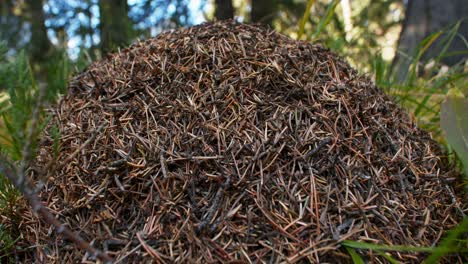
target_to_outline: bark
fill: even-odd
[[[52,47],[52,45],[48,38],[47,33],[47,29],[45,25],[45,16],[43,8],[43,0],[26,0],[26,3],[29,10],[29,18],[31,35],[29,48],[29,52],[31,60],[33,64],[37,63],[41,63],[46,61],[48,55]]]
[[[115,49],[115,48],[128,45],[131,39],[132,25],[128,15],[129,8],[126,0],[99,0],[100,19],[100,23],[99,27],[100,31],[100,48],[103,53],[106,53]]]
[[[465,18],[461,25],[457,36],[453,41],[447,52],[466,50],[466,46],[463,39],[468,37],[468,21],[466,18],[468,15],[468,6],[465,0],[452,0],[448,1],[434,0],[409,0],[405,12],[405,19],[398,44],[398,50],[392,66],[396,78],[401,81],[405,80],[408,73],[408,68],[419,44],[427,37],[431,34],[440,30],[450,30],[450,27],[460,20]],[[438,41],[428,49],[423,57],[423,60],[436,57],[440,54],[442,48],[438,47]],[[451,66],[466,58],[462,55],[446,57],[441,59],[441,63]],[[443,39],[443,35],[438,39]]]
[[[215,3],[215,16],[217,20],[221,20],[230,19],[234,18],[234,10],[232,0],[216,0]]]
[[[15,16],[12,11],[14,6],[12,0],[5,0],[0,2],[0,40],[6,41],[7,47],[9,48],[17,46],[18,42],[19,34],[23,21],[20,17]]]
[[[261,23],[266,24],[270,26],[272,26],[273,22],[276,17],[276,14],[278,6],[278,0],[251,0],[251,21],[255,23]]]

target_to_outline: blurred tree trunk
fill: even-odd
[[[251,0],[251,21],[257,23],[261,23],[266,24],[272,26],[273,21],[276,17],[276,14],[278,6],[278,1],[276,0]]]
[[[52,45],[48,38],[47,33],[47,29],[45,25],[45,16],[43,8],[43,0],[26,0],[27,7],[29,12],[29,21],[31,25],[30,32],[31,30],[31,35],[29,49],[30,57],[33,64],[45,62],[50,51],[52,47]]]
[[[130,40],[131,40],[132,24],[128,16],[129,7],[126,0],[99,0],[100,19],[100,23],[99,27],[100,31],[100,48],[103,53],[109,52],[115,48],[128,45]]]
[[[352,12],[351,7],[350,0],[341,0],[341,4],[343,17],[344,27],[346,39],[348,42],[351,38],[351,32],[353,28],[352,21]]]
[[[453,25],[464,17],[465,19],[461,25],[458,33],[466,39],[468,36],[468,22],[466,18],[468,16],[468,5],[466,0],[452,0],[448,1],[434,0],[409,0],[406,7],[405,18],[399,40],[397,53],[392,64],[392,69],[398,81],[402,81],[406,79],[408,72],[408,68],[419,44],[432,33],[445,29],[450,30],[449,26]],[[453,41],[447,52],[466,50],[465,42],[460,36],[456,36]],[[433,58],[438,56],[441,51],[436,42],[427,50],[422,59]],[[463,54],[455,56],[441,58],[441,62],[449,66],[455,64],[464,58]],[[443,39],[444,35],[438,38]]]
[[[234,9],[233,7],[232,0],[216,0],[215,3],[215,16],[217,20],[221,20],[230,19],[234,18]]]
[[[91,11],[92,6],[93,8],[93,4],[91,0],[86,0],[86,8],[84,9],[84,13],[87,18],[87,23],[85,32],[81,32],[83,33],[82,39],[84,40],[88,37],[90,44],[89,50],[90,52],[89,53],[92,58],[94,57],[94,53],[97,47],[96,46],[94,42],[94,39],[95,29],[92,22],[93,18],[93,14]]]
[[[10,50],[16,51],[21,48],[21,38],[20,40],[21,34],[21,30],[23,26],[24,22],[23,16],[19,16],[15,15],[13,11],[14,5],[13,0],[2,0],[0,3],[0,40],[5,41],[6,47]]]

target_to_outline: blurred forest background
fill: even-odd
[[[468,87],[467,83],[468,67],[467,61],[468,49],[468,4],[463,0],[249,0],[66,0],[0,0],[0,164],[10,161],[20,164],[18,172],[24,174],[25,165],[34,157],[34,143],[47,120],[46,113],[38,110],[46,104],[55,102],[59,95],[65,93],[68,79],[94,61],[104,57],[107,52],[115,51],[136,41],[153,37],[163,31],[215,20],[234,19],[240,22],[262,23],[294,39],[299,39],[322,44],[346,59],[354,67],[371,78],[413,116],[420,126],[428,130],[448,151],[450,161],[468,174]],[[0,170],[0,215],[13,215],[19,194],[5,178]],[[5,250],[14,243],[15,238],[4,232],[0,224],[0,259]]]
[[[420,43],[431,34],[443,30],[448,30],[458,22],[462,22],[455,37],[440,62],[448,66],[453,66],[466,56],[466,37],[468,33],[468,23],[465,18],[468,14],[468,6],[464,0],[381,0],[377,1],[329,0],[254,0],[248,1],[232,0],[72,0],[0,0],[0,40],[4,41],[8,49],[8,55],[13,56],[21,50],[26,49],[33,65],[40,68],[43,63],[49,61],[55,50],[66,50],[71,59],[75,60],[80,56],[87,56],[93,60],[102,57],[105,53],[130,44],[136,40],[152,37],[165,30],[202,23],[208,21],[233,18],[241,22],[257,22],[265,24],[290,37],[304,39],[315,42],[321,42],[336,52],[344,56],[358,68],[369,71],[373,60],[380,56],[383,61],[397,65],[411,63],[408,58],[412,56]],[[443,45],[431,45],[425,53],[424,58],[433,58],[441,52]],[[396,71],[400,80],[405,78],[404,71]]]

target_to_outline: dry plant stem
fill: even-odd
[[[49,210],[49,209],[42,205],[39,198],[29,182],[26,178],[23,171],[14,165],[4,156],[0,156],[0,173],[7,177],[13,184],[16,188],[22,192],[24,196],[30,204],[34,212],[40,215],[45,222],[55,227],[58,234],[62,234],[74,243],[78,248],[86,250],[91,256],[91,258],[96,258],[96,257],[105,263],[112,263],[113,259],[103,252],[95,248],[77,234],[70,230],[67,226],[56,219]]]

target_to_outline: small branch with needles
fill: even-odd
[[[39,87],[37,104],[33,112],[31,122],[28,129],[26,141],[23,149],[21,162],[18,163],[14,162],[4,155],[0,154],[0,173],[10,180],[13,185],[22,193],[31,206],[34,212],[38,214],[46,223],[54,226],[58,234],[62,234],[68,239],[75,243],[76,246],[81,249],[86,250],[92,259],[98,259],[105,263],[112,263],[113,259],[105,253],[95,248],[90,244],[57,219],[46,206],[44,206],[39,197],[35,191],[36,189],[33,183],[26,176],[27,167],[31,159],[33,158],[31,149],[33,144],[40,117],[41,108],[45,93],[45,84]]]

